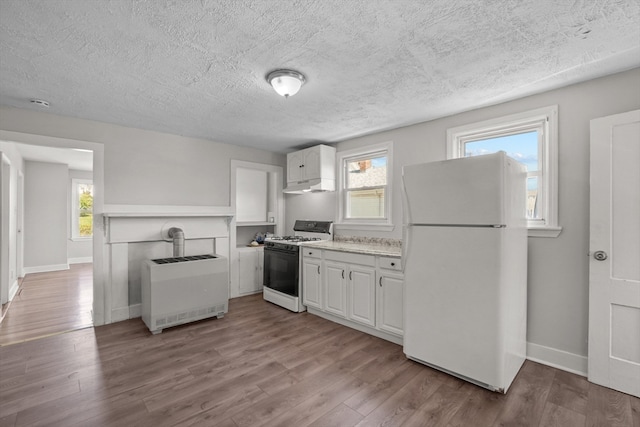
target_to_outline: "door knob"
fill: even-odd
[[[596,251],[593,255],[594,259],[595,259],[598,261],[603,261],[607,259],[607,253],[603,251]]]

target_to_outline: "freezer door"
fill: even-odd
[[[413,165],[403,167],[403,180],[407,210],[405,218],[407,224],[502,225],[506,223],[504,201],[506,153],[500,152],[494,154]]]
[[[410,227],[408,255],[405,260],[405,288],[404,351],[407,356],[463,377],[496,390],[506,390],[524,360],[526,325],[526,265],[504,266],[511,260],[505,254],[505,239],[511,231],[506,229],[455,227]],[[511,268],[523,272],[516,283],[508,278]],[[526,255],[522,259],[519,264],[526,263]]]

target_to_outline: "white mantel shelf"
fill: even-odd
[[[103,216],[107,218],[117,218],[121,217],[136,218],[143,218],[178,217],[231,217],[235,214],[230,206],[184,206],[140,205],[104,205]]]

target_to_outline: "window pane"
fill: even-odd
[[[538,199],[539,195],[538,186],[538,177],[535,176],[527,178],[527,196],[526,209],[527,219],[540,219],[540,202]]]
[[[386,185],[387,181],[387,160],[386,156],[374,157],[376,158],[363,159],[351,161],[347,161],[346,169],[348,173],[346,179],[346,189],[356,188],[382,186]]]
[[[79,236],[84,237],[92,237],[92,221],[93,217],[92,213],[93,199],[93,184],[78,184],[77,188],[78,190],[78,220]]]
[[[467,157],[478,155],[494,153],[501,150],[506,152],[508,156],[513,158],[526,165],[529,172],[539,171],[538,160],[538,131],[529,132],[486,139],[468,142],[464,144],[464,156]]]
[[[385,188],[378,188],[380,189],[352,190],[347,192],[347,218],[384,218],[385,206]]]

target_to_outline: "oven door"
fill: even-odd
[[[299,276],[298,272],[299,268],[298,259],[298,250],[292,251],[279,248],[275,246],[264,247],[264,286],[291,296],[299,297],[298,284]]]

